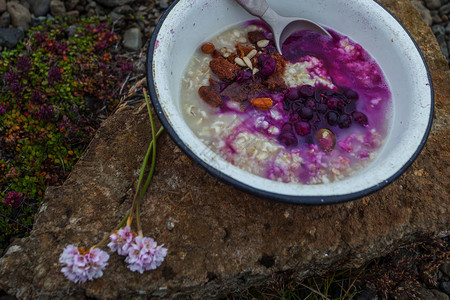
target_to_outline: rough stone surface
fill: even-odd
[[[24,6],[17,2],[6,2],[8,14],[9,12],[11,19],[11,21],[12,25],[16,27],[21,27],[24,31],[28,30],[29,26],[29,24],[31,21],[31,15],[28,9]]]
[[[433,19],[431,15],[430,10],[427,9],[420,0],[412,0],[412,2],[419,12],[422,18],[428,26],[431,26],[433,22]]]
[[[367,197],[340,205],[313,207],[294,206],[257,198],[237,190],[219,181],[197,166],[179,150],[166,134],[160,136],[157,169],[151,187],[142,202],[142,220],[144,233],[170,249],[166,260],[160,268],[141,275],[128,271],[122,257],[112,255],[104,276],[100,279],[79,285],[67,281],[60,272],[58,258],[64,247],[69,244],[88,247],[105,237],[110,229],[114,228],[129,208],[138,175],[139,166],[149,141],[149,123],[145,107],[135,110],[121,109],[103,124],[87,151],[63,186],[49,188],[30,237],[14,241],[0,261],[0,288],[22,299],[84,299],[89,297],[107,299],[149,298],[153,296],[205,298],[223,296],[229,292],[268,281],[275,272],[292,271],[299,278],[347,267],[356,267],[375,257],[382,256],[401,245],[431,235],[448,235],[450,231],[449,208],[449,124],[448,96],[450,92],[450,71],[430,28],[425,26],[418,13],[408,0],[382,0],[383,4],[403,23],[418,43],[429,66],[435,90],[435,111],[432,131],[424,150],[410,168],[395,182],[382,190]]]
[[[80,2],[80,0],[65,0],[64,3],[67,10],[74,10],[76,7]]]
[[[32,5],[31,10],[32,8],[32,12],[36,17],[43,16],[47,15],[50,9],[50,0],[36,0]]]
[[[431,299],[436,300],[448,300],[450,299],[448,295],[438,290],[434,289],[432,291],[434,298]]]
[[[131,28],[124,32],[123,39],[122,43],[125,48],[131,51],[138,51],[142,46],[142,33],[139,28],[135,27]]]
[[[98,3],[107,7],[115,7],[120,6],[133,2],[133,0],[97,0]]]
[[[450,295],[450,282],[442,282],[441,285],[441,289],[445,291],[446,294]]]
[[[79,11],[75,10],[73,10],[68,12],[67,11],[66,15],[68,18],[72,18],[75,19],[79,17]]]
[[[66,9],[63,2],[59,0],[51,0],[50,5],[50,10],[53,16],[58,17],[64,17],[66,14]]]
[[[445,263],[447,264],[442,264],[440,267],[440,271],[445,274],[445,275],[450,277],[450,263]]]
[[[1,14],[0,15],[0,28],[8,28],[8,27],[10,23],[11,17],[10,19],[10,14],[6,11]]]
[[[439,0],[425,0],[426,6],[430,9],[437,9],[441,7],[441,1]]]
[[[0,0],[0,14],[4,12],[5,10],[6,12],[6,0]]]
[[[11,48],[15,47],[20,40],[24,37],[24,33],[22,29],[18,28],[0,28],[0,46],[5,46]]]

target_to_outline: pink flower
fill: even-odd
[[[59,259],[59,262],[63,265],[62,272],[69,280],[76,283],[81,282],[81,283],[101,277],[103,275],[103,271],[108,263],[109,256],[106,252],[96,248],[94,248],[86,252],[81,248],[77,248],[72,245],[68,245],[64,250]]]
[[[120,255],[124,256],[128,255],[128,250],[131,246],[131,244],[133,241],[136,235],[136,233],[132,232],[130,227],[126,226],[125,228],[122,228],[110,235],[110,239],[111,241],[108,245],[108,247],[112,250],[110,251],[116,252]]]
[[[145,271],[151,270],[155,269],[162,264],[167,253],[167,248],[162,247],[163,245],[158,246],[156,242],[152,238],[137,236],[134,240],[131,246],[128,250],[128,255],[125,261],[129,264],[128,268],[132,271],[137,271],[142,274]]]

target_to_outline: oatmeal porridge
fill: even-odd
[[[330,30],[332,38],[326,37],[307,31],[295,32],[282,45],[283,57],[276,51],[270,31],[261,22],[253,21],[235,26],[201,45],[186,69],[181,91],[181,104],[186,122],[199,138],[213,151],[231,163],[251,173],[277,181],[305,184],[315,184],[331,182],[352,175],[373,160],[382,145],[387,133],[391,99],[391,95],[383,74],[379,66],[362,47],[348,38]]]

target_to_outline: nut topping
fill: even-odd
[[[203,44],[201,47],[201,51],[205,54],[212,54],[214,52],[215,48],[215,46],[211,43],[210,42]]]
[[[273,102],[271,98],[270,98],[264,97],[266,98],[252,98],[249,102],[254,106],[259,109],[263,110],[267,110],[271,108],[273,104]]]
[[[260,48],[264,48],[267,47],[270,41],[266,39],[262,40],[261,40],[257,42],[257,46]]]

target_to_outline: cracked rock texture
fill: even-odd
[[[449,121],[448,96],[450,92],[450,74],[447,64],[430,29],[423,21],[409,0],[382,0],[383,4],[404,24],[418,43],[430,68],[435,90],[435,113],[432,131],[425,148],[412,166],[395,182],[382,190],[365,198],[339,205],[315,207],[306,207],[283,204],[251,196],[217,180],[200,168],[179,150],[166,134],[161,136],[157,169],[153,182],[142,203],[143,232],[169,248],[167,259],[158,270],[146,272],[142,275],[128,271],[122,257],[112,255],[104,276],[100,279],[83,284],[76,285],[66,280],[60,271],[57,258],[68,243],[86,248],[102,239],[119,221],[129,208],[140,166],[150,138],[149,122],[145,107],[119,110],[103,124],[84,156],[74,168],[70,177],[63,186],[49,188],[30,237],[15,241],[0,260],[0,288],[21,299],[87,298],[124,299],[157,296],[177,298],[189,295],[193,298],[215,297],[268,281],[274,272],[292,271],[300,278],[352,266],[356,267],[374,258],[382,256],[403,244],[431,235],[448,235],[450,227],[449,210]]]

